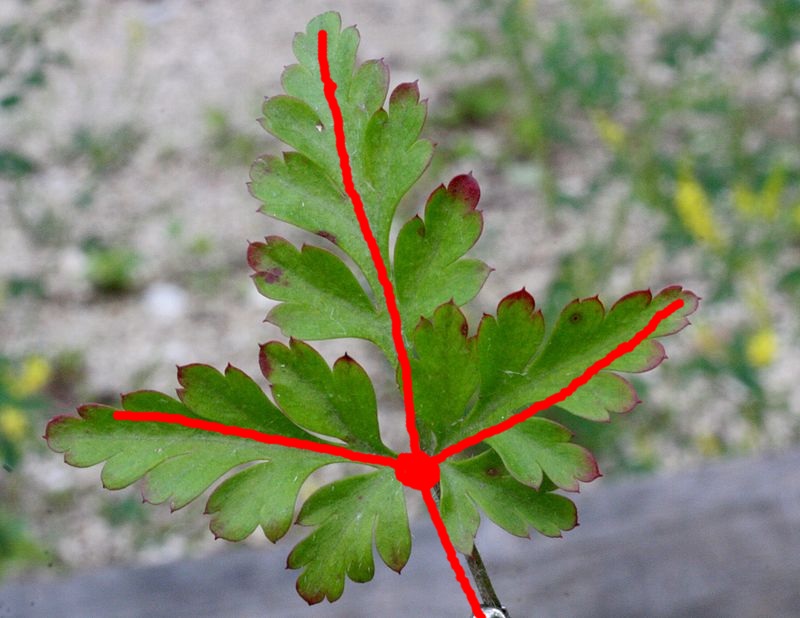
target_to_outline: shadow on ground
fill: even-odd
[[[485,525],[478,540],[501,596],[514,618],[663,616],[790,617],[800,611],[800,450],[769,458],[715,463],[697,471],[628,480],[616,484],[599,481],[576,497],[582,525],[561,540],[536,537],[531,541],[517,539]],[[12,582],[0,588],[0,615],[17,618],[82,617],[342,617],[406,616],[467,618],[469,612],[430,526],[422,520],[413,526],[415,545],[410,563],[400,576],[379,565],[374,582],[362,586],[348,582],[342,600],[309,608],[293,591],[295,572],[284,570],[285,553],[236,548],[208,558],[148,568],[110,568],[62,579],[46,578]]]

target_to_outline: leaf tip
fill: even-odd
[[[418,80],[411,82],[405,82],[398,85],[392,92],[390,96],[389,103],[390,107],[399,104],[409,102],[413,104],[419,103],[419,91]]]
[[[458,175],[452,179],[448,185],[447,190],[450,195],[469,206],[473,210],[476,208],[481,196],[480,187],[477,181],[471,173]]]

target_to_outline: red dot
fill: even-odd
[[[432,488],[439,482],[440,476],[440,472],[438,464],[428,455],[422,452],[416,453],[402,453],[398,455],[395,470],[395,474],[398,481],[404,485],[410,488],[422,491],[426,491]]]

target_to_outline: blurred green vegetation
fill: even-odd
[[[702,436],[687,434],[678,417],[692,411],[653,406],[623,423],[575,425],[582,441],[605,453],[611,466],[632,471],[661,465],[644,435],[661,433],[703,455],[745,452],[755,444],[769,414],[788,417],[797,441],[798,411],[790,409],[786,393],[772,392],[763,381],[783,345],[798,345],[797,305],[800,298],[800,60],[800,3],[796,0],[760,0],[736,11],[728,0],[708,1],[697,14],[672,15],[665,4],[646,0],[617,3],[600,0],[533,1],[529,0],[450,1],[458,14],[449,57],[440,73],[461,76],[448,90],[444,110],[433,115],[445,137],[440,148],[454,160],[477,151],[462,140],[465,128],[482,127],[503,138],[493,152],[495,169],[532,180],[542,224],[557,230],[556,214],[573,213],[569,224],[581,229],[583,243],[558,255],[559,265],[543,295],[546,313],[552,314],[572,298],[594,295],[622,272],[634,287],[649,286],[655,264],[690,264],[672,275],[702,282],[704,300],[694,330],[695,344],[692,357],[660,367],[660,377],[678,385],[698,378],[706,380],[709,401],[733,382],[743,393],[736,409],[753,431],[734,440],[720,432]],[[639,210],[653,223],[656,243],[636,256],[622,242]],[[744,317],[734,326],[715,324],[715,316],[734,310]],[[604,202],[608,224],[598,233],[594,204]],[[581,175],[579,191],[569,186],[568,176]],[[744,54],[737,43],[747,35],[751,40]],[[449,128],[462,137],[447,138]]]
[[[501,181],[534,196],[528,206],[555,239],[566,225],[579,231],[580,241],[566,249],[555,240],[556,268],[537,296],[549,318],[574,297],[651,286],[663,273],[703,295],[701,309],[675,349],[676,355],[653,375],[634,380],[644,405],[622,422],[590,423],[553,409],[543,413],[575,429],[578,440],[600,455],[603,471],[643,472],[659,468],[670,451],[712,457],[769,447],[769,422],[778,419],[789,443],[800,441],[800,411],[769,381],[784,352],[800,343],[800,79],[800,0],[711,1],[697,4],[696,14],[653,0],[442,0],[457,13],[446,59],[433,59],[440,76],[450,77],[440,105],[432,106],[429,132],[439,144],[435,165],[458,165],[474,157]],[[76,232],[72,222],[97,207],[97,191],[126,173],[149,138],[148,128],[135,119],[123,122],[83,121],[50,138],[46,155],[33,155],[19,136],[4,134],[0,146],[0,183],[7,189],[12,220],[36,249],[78,247],[82,280],[94,293],[89,299],[138,291],[144,258],[133,228]],[[0,456],[5,474],[0,485],[0,572],[41,562],[43,551],[31,533],[31,512],[24,512],[18,471],[29,455],[43,449],[40,430],[58,402],[111,398],[111,394],[85,392],[85,352],[76,350],[50,356],[0,357]],[[15,0],[36,9],[34,18],[0,24],[0,122],[21,118],[54,71],[70,72],[68,53],[52,46],[49,34],[78,16],[80,1]],[[165,224],[164,241],[192,266],[171,276],[191,293],[212,299],[230,277],[231,267],[217,238],[176,216]],[[209,104],[192,119],[202,140],[200,162],[206,172],[245,171],[259,151],[260,140],[239,129],[228,111]],[[158,545],[165,535],[135,497],[120,495],[107,499],[99,517],[110,526],[135,530],[136,546]],[[5,278],[0,303],[47,299],[46,272],[53,264],[43,260],[41,273],[24,270]],[[53,168],[73,180],[66,195],[39,204],[31,189]],[[70,486],[49,492],[38,504],[57,511],[76,509],[85,496]],[[694,427],[719,398],[744,431],[724,431],[717,421]],[[158,143],[160,171],[192,157],[180,143]],[[129,29],[130,64],[147,40],[147,24],[135,20]],[[633,251],[626,243],[641,220],[651,221],[646,248]],[[155,366],[145,364],[131,382],[145,387]],[[676,401],[651,396],[658,388],[676,393]],[[698,397],[677,397],[700,383]],[[492,135],[490,148],[480,141]]]
[[[7,569],[24,567],[42,562],[44,558],[43,550],[29,535],[26,522],[28,514],[24,510],[17,494],[21,490],[20,483],[11,481],[11,475],[20,467],[25,453],[31,450],[42,450],[39,437],[41,427],[50,411],[50,399],[43,393],[52,376],[52,367],[46,359],[40,356],[32,356],[15,360],[0,355],[0,461],[2,465],[0,489],[0,577]]]

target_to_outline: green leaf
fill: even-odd
[[[478,240],[483,227],[483,217],[476,208],[480,195],[479,183],[470,175],[456,176],[446,188],[442,185],[433,192],[427,201],[424,221],[416,215],[401,229],[395,247],[394,271],[398,300],[407,334],[411,332],[421,317],[429,317],[436,307],[451,299],[459,306],[471,301],[479,291],[491,270],[486,264],[478,260],[461,258]]]
[[[416,355],[410,359],[412,368],[415,411],[422,449],[433,453],[437,444],[442,444],[446,438],[450,426],[462,419],[477,388],[479,379],[475,341],[467,337],[468,327],[465,317],[454,303],[446,303],[435,311],[431,320],[422,319],[413,334],[413,344]]]
[[[371,580],[374,574],[372,549],[373,539],[379,555],[387,566],[399,573],[410,556],[411,541],[402,488],[390,470],[382,470],[374,473],[352,477],[326,485],[315,492],[305,503],[298,517],[298,524],[318,527],[294,548],[288,558],[287,565],[293,569],[305,568],[297,581],[297,590],[309,604],[318,603],[326,597],[332,602],[340,597],[344,589],[345,575],[357,583]]]
[[[557,486],[565,490],[578,491],[578,481],[590,482],[600,475],[595,458],[589,451],[579,445],[568,443],[573,434],[564,427],[548,419],[533,417],[486,441],[498,453],[509,472],[520,482],[538,489],[541,487],[545,475]]]
[[[698,297],[678,287],[669,287],[654,297],[649,291],[634,292],[620,299],[607,313],[598,298],[572,301],[563,311],[546,341],[543,336],[543,322],[540,312],[534,310],[534,300],[524,290],[506,297],[498,307],[498,318],[485,315],[479,327],[477,341],[481,386],[477,402],[448,438],[452,443],[483,428],[494,425],[567,386],[593,364],[636,335],[658,311],[680,297],[685,305],[664,321],[630,358],[622,357],[607,370],[602,371],[559,405],[570,412],[592,420],[608,420],[610,412],[627,412],[639,402],[634,389],[628,382],[610,370],[645,371],[654,367],[664,358],[663,348],[652,339],[675,333],[688,324],[687,316],[697,309]]]
[[[98,405],[88,405],[79,408],[79,417],[58,417],[48,424],[46,439],[53,450],[64,453],[66,462],[77,467],[88,467],[105,462],[101,476],[104,486],[109,489],[121,489],[142,478],[147,481],[141,490],[145,499],[153,503],[170,502],[173,509],[179,509],[197,498],[219,478],[237,466],[258,461],[281,470],[299,466],[302,471],[292,484],[284,485],[283,491],[263,491],[251,495],[251,500],[260,500],[263,504],[264,521],[282,522],[284,534],[291,520],[295,500],[301,484],[309,474],[321,466],[341,460],[332,456],[301,452],[286,448],[166,423],[117,421],[113,417],[114,408]],[[198,414],[198,408],[180,402],[160,393],[141,391],[123,396],[123,409],[138,411],[157,411],[226,422],[230,413],[209,416]],[[189,386],[185,381],[184,399],[193,399],[201,396],[196,382]],[[229,409],[238,405],[221,397],[216,401],[226,403]],[[238,478],[238,474],[228,479],[229,484]],[[299,428],[293,434],[304,434]]]
[[[346,355],[338,359],[331,370],[321,355],[307,344],[293,339],[288,347],[276,341],[265,344],[261,349],[260,363],[265,377],[271,382],[274,399],[286,416],[297,424],[311,431],[340,439],[359,449],[382,454],[394,454],[381,441],[377,417],[377,405],[373,387],[367,374],[353,359]]]
[[[177,392],[182,400],[198,417],[233,426],[252,429],[265,433],[315,440],[315,438],[301,429],[284,416],[266,396],[258,385],[242,371],[230,365],[226,369],[224,375],[208,365],[194,364],[178,368],[178,379],[183,388]]]
[[[387,313],[378,311],[350,270],[339,257],[322,249],[306,245],[299,251],[285,239],[271,235],[264,243],[251,243],[248,253],[248,262],[255,272],[253,278],[259,291],[266,297],[283,302],[270,311],[267,320],[280,327],[284,333],[300,338],[315,340],[348,337],[355,337],[374,341],[388,356],[393,354],[393,346],[390,335],[390,325]]]
[[[432,153],[432,144],[418,138],[426,115],[426,105],[420,101],[416,84],[401,84],[392,92],[387,110],[382,109],[388,88],[388,69],[382,61],[369,61],[355,67],[359,35],[354,26],[342,30],[340,16],[330,11],[312,20],[304,33],[296,35],[293,46],[298,63],[285,69],[282,80],[286,94],[268,99],[264,104],[262,124],[266,130],[298,152],[285,154],[283,160],[267,156],[256,162],[251,173],[251,192],[264,203],[261,211],[327,238],[345,251],[365,275],[376,297],[382,294],[371,258],[349,200],[343,189],[331,114],[323,92],[317,50],[318,31],[323,28],[328,34],[328,56],[332,78],[337,84],[336,96],[341,110],[354,181],[364,203],[366,213],[384,259],[388,264],[390,224],[399,201],[427,167]]]
[[[32,160],[20,153],[12,150],[0,149],[0,178],[5,178],[11,180],[17,180],[36,171],[37,167],[36,163]]]
[[[599,421],[632,408],[639,399],[630,384],[616,373],[652,370],[666,357],[658,338],[679,331],[697,306],[697,297],[679,288],[629,294],[607,311],[596,297],[572,302],[549,330],[525,289],[503,298],[494,317],[485,314],[474,337],[460,308],[478,293],[490,270],[483,262],[465,257],[481,234],[480,189],[472,174],[457,176],[431,193],[422,217],[414,217],[399,230],[391,265],[389,237],[398,204],[428,166],[433,145],[419,137],[428,111],[416,83],[399,84],[389,96],[389,72],[382,60],[356,61],[359,39],[356,28],[343,28],[338,14],[329,12],[314,18],[292,44],[298,62],[286,68],[281,79],[285,92],[264,102],[262,126],[293,151],[261,158],[252,166],[250,190],[262,203],[262,212],[317,235],[337,248],[298,247],[275,235],[250,245],[248,258],[257,290],[277,303],[266,317],[290,337],[288,346],[274,341],[261,346],[260,366],[272,389],[272,399],[248,375],[229,365],[223,373],[202,364],[179,367],[179,400],[152,390],[123,396],[124,409],[188,417],[326,445],[343,444],[355,452],[394,457],[381,439],[375,391],[366,372],[346,354],[331,366],[302,339],[360,338],[374,342],[397,368],[392,329],[377,271],[351,202],[344,189],[331,112],[320,79],[318,31],[327,31],[327,55],[342,117],[353,178],[396,293],[406,343],[412,367],[414,403],[422,448],[431,454],[498,423],[557,392],[642,329],[658,310],[681,297],[686,306],[661,324],[649,339],[594,377],[560,405],[574,414]],[[316,469],[345,459],[191,428],[175,423],[116,421],[111,407],[92,404],[79,409],[79,417],[59,417],[48,423],[47,443],[75,466],[102,465],[102,481],[113,490],[143,480],[143,497],[180,508],[210,490],[206,509],[214,535],[241,541],[259,527],[273,543],[290,529],[301,488]],[[551,537],[576,526],[575,506],[554,489],[574,490],[599,475],[596,461],[563,426],[536,416],[487,440],[481,454],[441,464],[441,512],[456,548],[469,554],[483,513],[510,533],[525,537],[531,528]],[[411,543],[403,489],[392,468],[405,480],[426,462],[413,457],[397,463],[374,457],[378,471],[338,480],[317,490],[300,508],[296,523],[314,528],[289,554],[288,568],[301,569],[296,589],[310,603],[340,598],[347,578],[360,583],[374,577],[373,543],[387,566],[399,572],[409,559]],[[14,179],[35,170],[29,161],[0,152],[0,174]]]
[[[577,514],[574,504],[566,498],[543,490],[538,491],[519,482],[511,476],[496,453],[490,450],[480,455],[465,460],[444,462],[441,467],[441,495],[440,506],[442,517],[455,547],[463,553],[470,554],[480,522],[479,508],[495,523],[516,536],[526,537],[531,527],[547,536],[559,537],[563,531],[572,529],[577,523]]]

